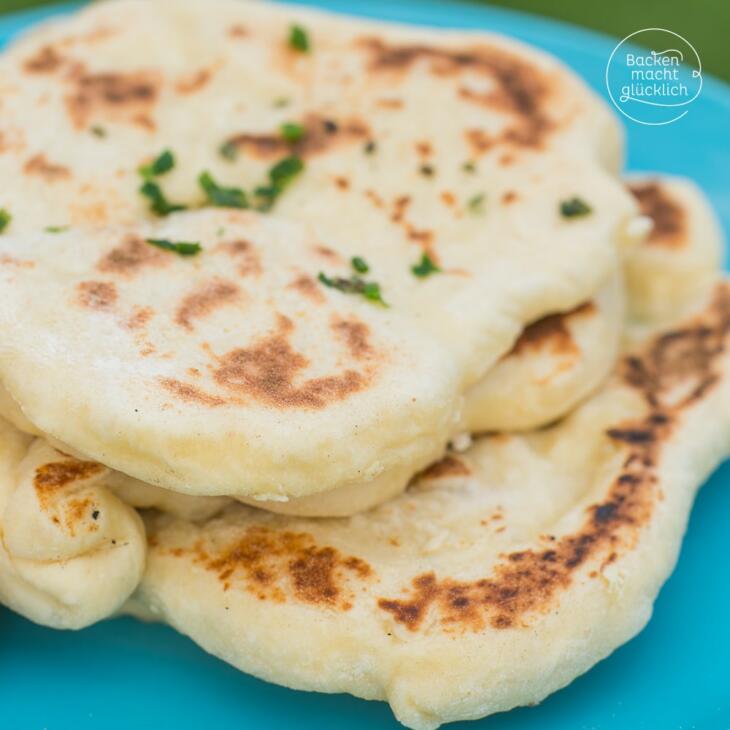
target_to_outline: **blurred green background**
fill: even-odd
[[[613,0],[609,2],[593,2],[589,0],[490,0],[490,4],[534,13],[570,22],[607,33],[620,39],[636,30],[649,27],[660,27],[669,29],[684,36],[697,49],[705,70],[730,82],[730,0]],[[0,13],[46,4],[50,0],[0,0]],[[347,10],[347,0],[342,0],[342,9]]]

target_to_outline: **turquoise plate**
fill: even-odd
[[[7,611],[0,611],[0,728],[10,730],[73,730],[131,728],[189,728],[290,730],[399,728],[385,704],[351,698],[295,692],[256,680],[205,654],[186,638],[165,627],[117,618],[77,633],[53,631],[36,626]],[[730,573],[725,562],[730,554],[730,532],[726,527],[730,508],[730,463],[718,471],[700,493],[677,568],[658,598],[653,619],[641,634],[582,677],[535,708],[524,708],[458,727],[495,730],[730,729]],[[684,119],[664,127],[628,126],[629,168],[635,170],[658,170],[691,176],[705,189],[720,214],[727,234],[730,229],[730,88],[706,77],[703,91]],[[484,28],[507,33],[556,54],[602,94],[605,64],[616,41],[562,24],[488,7],[435,0],[322,0],[318,6],[372,17],[446,27]],[[0,18],[0,46],[17,32],[54,13],[67,12],[66,8],[35,11]]]

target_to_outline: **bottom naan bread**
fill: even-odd
[[[559,424],[530,434],[482,438],[465,455],[452,456],[432,468],[405,494],[367,513],[344,519],[316,520],[279,516],[237,505],[200,524],[154,513],[148,517],[148,566],[135,600],[214,654],[256,676],[291,687],[388,700],[401,723],[413,728],[434,728],[444,722],[479,717],[540,700],[578,676],[638,632],[648,620],[659,588],[673,569],[695,491],[728,452],[730,440],[730,281],[721,281],[694,312],[623,357],[609,383]]]

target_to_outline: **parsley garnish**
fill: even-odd
[[[67,231],[69,228],[68,224],[63,226],[47,226],[44,230],[49,233],[61,233]]]
[[[307,53],[310,49],[309,37],[305,29],[299,25],[295,24],[290,26],[289,41],[288,40],[290,47],[300,52]]]
[[[290,102],[290,99],[286,97],[280,97],[274,100],[273,105],[276,108],[282,108],[288,106]]]
[[[107,135],[106,129],[99,125],[95,125],[90,128],[90,132],[95,136],[99,138],[105,138]]]
[[[345,293],[349,293],[358,294],[369,300],[379,304],[385,307],[389,306],[383,299],[379,284],[375,282],[368,282],[357,276],[353,276],[349,278],[338,277],[330,278],[321,271],[317,276],[321,283],[330,288],[334,288]]]
[[[485,196],[484,192],[479,194],[475,195],[468,200],[467,205],[470,212],[476,214],[480,214],[484,212],[484,206]]]
[[[435,273],[438,273],[442,271],[429,256],[428,254],[424,253],[419,263],[411,267],[411,270],[414,275],[420,278],[425,278]]]
[[[294,155],[281,160],[272,167],[269,172],[269,181],[268,185],[261,186],[255,189],[254,194],[258,200],[257,209],[261,211],[267,211],[271,209],[279,196],[292,181],[304,168],[304,164],[302,160]]]
[[[244,208],[248,208],[248,201],[245,192],[239,188],[219,186],[212,177],[209,172],[205,171],[199,176],[198,181],[200,186],[205,193],[209,203],[215,207]]]
[[[368,273],[369,269],[369,265],[367,263],[362,257],[356,256],[351,259],[351,264],[354,270],[359,273]]]
[[[236,161],[238,154],[238,146],[233,140],[229,140],[221,145],[219,148],[219,154],[225,159],[229,161]]]
[[[161,249],[176,253],[182,256],[190,256],[198,254],[202,249],[199,243],[195,242],[174,242],[167,239],[162,239],[146,238],[146,242]]]
[[[159,185],[151,180],[146,180],[138,191],[150,201],[150,208],[156,215],[164,216],[177,211],[185,210],[187,206],[180,204],[171,203],[167,199]]]
[[[428,164],[424,164],[419,168],[419,172],[426,177],[430,177],[434,175],[435,171],[434,167]]]
[[[0,208],[0,233],[5,230],[5,229],[10,223],[12,219],[12,215],[4,208]]]
[[[470,174],[475,173],[477,168],[475,162],[470,160],[462,164],[462,170]]]
[[[368,155],[374,154],[376,150],[376,142],[373,140],[369,140],[364,147],[364,153]]]
[[[171,170],[175,164],[175,159],[173,153],[169,150],[165,150],[150,163],[139,168],[139,173],[146,179],[161,175]]]
[[[281,135],[284,140],[289,143],[294,143],[300,140],[305,135],[305,130],[303,126],[297,123],[292,123],[288,122],[281,125],[280,130]]]
[[[562,216],[568,218],[579,217],[592,213],[592,208],[584,201],[578,197],[574,197],[560,203],[560,212]]]

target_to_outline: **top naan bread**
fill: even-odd
[[[133,2],[103,3],[31,35],[15,45],[0,64],[3,105],[0,176],[19,181],[0,196],[13,219],[2,239],[2,319],[9,332],[0,354],[0,374],[16,424],[34,427],[78,452],[157,485],[198,494],[229,494],[284,499],[386,479],[391,493],[440,452],[459,427],[463,394],[512,346],[525,325],[546,314],[571,310],[592,298],[617,271],[617,250],[631,238],[636,205],[609,172],[620,160],[620,133],[606,108],[566,70],[542,54],[496,36],[432,32],[350,21],[316,13],[255,3]],[[306,166],[268,212],[200,211],[154,222],[139,188],[138,167],[167,147],[175,153],[175,167],[155,179],[171,200],[195,207],[204,203],[197,176],[207,169],[220,184],[251,190],[263,182],[274,163],[294,154]],[[204,251],[192,261],[150,249],[144,256],[166,263],[131,274],[102,263],[114,251],[128,251],[130,236],[202,241]],[[82,307],[67,283],[115,285],[121,306],[154,308],[148,347],[120,331],[119,319],[104,312],[104,297],[86,289],[96,308]],[[316,276],[350,277],[352,256],[364,256],[389,308],[320,285]],[[208,367],[222,369],[225,354],[252,352],[261,353],[252,393],[250,362],[213,385]],[[258,256],[271,256],[261,274],[250,268],[239,245],[235,259],[215,247],[252,240]],[[360,348],[352,327],[337,330],[333,316],[364,323],[373,338]],[[305,27],[312,47],[302,54],[287,41],[292,22]],[[561,216],[561,204],[580,196],[592,210],[579,218]],[[410,272],[425,252],[443,271],[423,279]],[[306,135],[288,144],[278,130],[286,121],[301,123]],[[193,319],[179,313],[186,300],[198,306]],[[70,231],[40,233],[38,227],[69,225]],[[161,385],[160,377],[177,382],[176,393]]]

